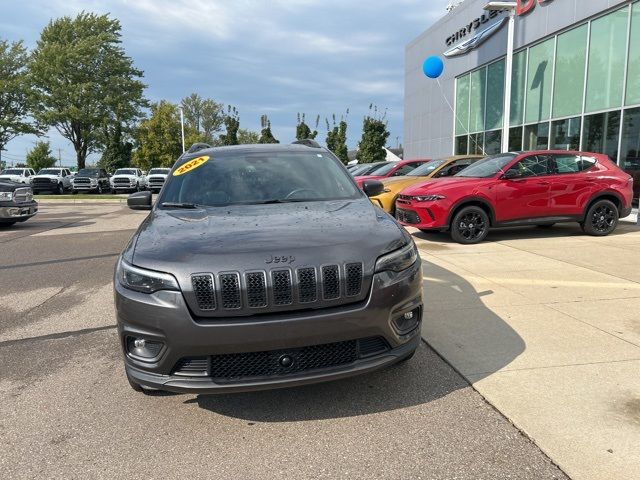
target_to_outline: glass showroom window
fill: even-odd
[[[509,150],[513,152],[514,151],[522,151],[522,143],[523,127],[512,127],[509,131]]]
[[[586,151],[603,153],[609,156],[615,162],[617,161],[618,151],[618,144],[620,129],[620,121],[621,111],[613,111],[586,116],[584,122],[583,144],[582,149]]]
[[[626,110],[624,113],[624,119],[622,137],[622,143],[620,167],[626,170],[640,171],[640,108]]]
[[[555,38],[550,38],[542,43],[530,48],[528,66],[525,123],[538,122],[549,119],[550,115],[553,61],[554,56]]]
[[[484,149],[486,155],[493,155],[501,152],[501,140],[502,136],[500,130],[496,130],[494,131],[489,131],[485,133],[485,145]]]
[[[484,133],[477,133],[469,135],[469,154],[482,155],[484,152],[484,146],[483,141]]]
[[[537,124],[524,126],[524,140],[523,149],[527,151],[532,150],[541,150],[548,149],[549,137],[549,123],[547,122]]]
[[[457,79],[456,90],[456,108],[455,131],[456,135],[467,134],[469,130],[469,105],[470,83],[470,76],[468,74]]]
[[[464,136],[460,136],[456,137],[455,152],[456,155],[467,154],[468,152],[468,136],[466,135],[462,135]]]
[[[627,43],[627,33],[629,9],[625,7],[593,21],[591,25],[589,60],[587,83],[587,92],[586,111],[592,112],[621,106],[624,77],[625,60]]]
[[[626,105],[640,104],[640,2],[636,2],[633,6],[631,24],[631,33],[629,47],[627,82],[626,99]],[[622,153],[624,154],[624,149]]]
[[[505,61],[503,60],[488,65],[487,70],[486,116],[485,130],[493,130],[500,129],[502,126],[504,103],[504,90],[505,68]]]
[[[553,104],[553,118],[564,117],[581,114],[583,105],[585,66],[587,51],[587,42],[588,26],[585,24],[558,36],[557,44]]]
[[[551,126],[550,141],[550,149],[571,150],[578,150],[580,145],[581,117],[575,117],[568,119],[560,120],[552,122]]]
[[[511,108],[510,117],[510,125],[514,126],[523,124],[524,114],[524,103],[526,83],[527,50],[524,50],[514,55],[513,59]]]
[[[471,73],[470,78],[471,82],[470,91],[470,112],[469,117],[470,121],[469,130],[471,132],[480,132],[484,131],[485,110],[486,100],[486,68],[482,68]]]

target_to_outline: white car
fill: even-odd
[[[153,193],[158,193],[161,189],[164,184],[169,173],[171,169],[169,168],[151,168],[146,178],[146,185],[149,190]]]
[[[37,194],[43,191],[47,191],[54,192],[58,194],[62,194],[71,189],[71,180],[73,176],[71,172],[68,168],[60,167],[42,168],[33,178],[32,183],[33,193]]]
[[[118,191],[139,191],[144,189],[146,182],[142,171],[137,168],[122,168],[117,170],[111,178],[110,181],[111,188],[113,192],[118,193]]]
[[[0,172],[0,179],[13,181],[17,183],[30,184],[32,183],[32,177],[35,176],[35,170],[28,168],[8,168]]]

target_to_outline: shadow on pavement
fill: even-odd
[[[459,389],[468,387],[468,383],[435,353],[428,345],[421,343],[416,356],[410,361],[373,373],[334,382],[280,390],[222,395],[201,395],[185,403],[196,403],[202,408],[219,414],[257,422],[285,422],[350,417],[370,414],[420,405],[437,400]],[[502,368],[525,350],[525,343],[503,320],[484,305],[480,297],[488,292],[478,292],[461,277],[427,262],[423,262],[428,275],[439,280],[433,283],[439,290],[430,291],[432,283],[425,285],[425,301],[429,302],[433,295],[452,296],[449,300],[456,303],[461,302],[470,307],[469,314],[476,327],[483,334],[475,336],[477,344],[468,346],[478,355],[484,353],[490,357],[490,364],[494,371]],[[431,314],[427,313],[424,318],[422,330],[423,336],[428,342],[433,325]],[[446,322],[447,314],[445,310],[439,320]]]
[[[535,239],[577,237],[584,237],[585,240],[596,237],[589,236],[582,231],[578,224],[566,223],[544,228],[527,226],[521,227],[510,227],[491,229],[483,243],[516,240]],[[456,243],[451,238],[449,232],[423,232],[419,231],[412,233],[416,238],[444,243]],[[640,228],[633,223],[629,222],[620,222],[616,230],[608,236],[618,236],[637,232]],[[474,253],[471,249],[469,253]],[[473,245],[469,246],[472,250]]]

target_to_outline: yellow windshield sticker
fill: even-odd
[[[191,160],[187,162],[178,168],[174,171],[173,176],[177,176],[182,175],[199,167],[205,163],[209,160],[209,156],[202,156]]]

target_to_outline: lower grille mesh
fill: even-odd
[[[288,349],[231,354],[214,355],[210,357],[189,357],[181,359],[173,370],[175,374],[189,376],[202,376],[208,369],[208,376],[218,383],[226,383],[256,379],[285,376],[305,372],[347,365],[354,362],[359,358],[367,358],[384,353],[389,350],[389,345],[383,337],[369,337],[363,339],[346,341]],[[286,356],[292,363],[283,365],[282,360]]]

